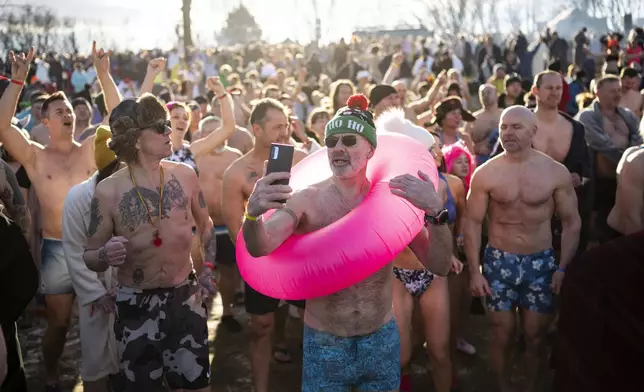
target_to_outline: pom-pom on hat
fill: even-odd
[[[377,147],[377,140],[376,131],[373,119],[373,115],[368,110],[368,101],[365,95],[359,94],[350,97],[347,101],[347,106],[339,109],[335,116],[328,122],[325,128],[325,138],[337,134],[352,133],[364,137],[372,146]]]

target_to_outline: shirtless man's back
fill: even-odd
[[[616,231],[615,236],[628,235],[644,229],[644,145],[628,148],[624,153],[617,169],[618,183],[615,206],[610,213],[607,220],[609,227]]]
[[[235,131],[232,135],[228,140],[228,145],[232,148],[239,150],[242,154],[246,154],[253,148],[254,142],[252,134],[244,128],[238,126]]]

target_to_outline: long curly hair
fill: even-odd
[[[466,146],[458,143],[442,147],[447,173],[451,173],[454,163],[461,155],[465,154],[468,164],[469,168],[467,176],[463,180],[464,185],[466,194],[468,192],[472,175],[473,175],[476,165],[475,160],[473,156],[469,151]]]
[[[136,100],[126,100],[120,103],[113,111],[110,117],[110,126],[112,133],[112,137],[108,144],[109,148],[114,151],[119,159],[127,163],[136,163],[138,159],[138,150],[136,145],[142,130],[162,121],[167,121],[169,117],[168,110],[157,98],[150,94],[145,94]]]

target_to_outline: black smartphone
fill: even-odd
[[[271,143],[270,153],[267,165],[266,175],[277,172],[288,172],[290,173],[292,165],[294,152],[294,146],[287,144]],[[290,183],[288,179],[274,181],[273,185],[287,185]],[[278,202],[282,203],[286,203],[286,199]]]

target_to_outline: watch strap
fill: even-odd
[[[426,227],[430,225],[444,225],[448,223],[449,218],[449,214],[447,210],[448,209],[444,209],[440,211],[434,216],[427,214],[425,214],[425,219],[424,217],[425,225]]]

